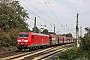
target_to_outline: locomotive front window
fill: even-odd
[[[28,34],[19,34],[19,37],[22,38],[26,38],[30,35]]]

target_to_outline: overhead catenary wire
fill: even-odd
[[[51,10],[45,1],[43,0],[43,1],[48,8],[55,18],[62,28],[66,31],[64,26],[60,23],[52,7],[49,1],[50,0],[47,0],[51,8]]]
[[[53,20],[56,20],[52,18],[41,11],[29,3],[25,0],[22,0],[25,2],[35,9],[39,12],[43,14],[49,18]]]
[[[34,6],[29,3],[27,1],[23,0],[25,2],[34,8],[32,7],[40,12],[46,16],[55,21],[55,19],[52,18],[47,15],[45,13],[42,12],[38,9],[33,6]],[[51,9],[48,7],[48,5],[44,2],[49,9],[52,13],[55,16],[56,20],[58,20],[57,16],[56,15],[52,7],[51,7]],[[58,21],[60,25],[61,24],[62,27],[64,26]],[[52,5],[50,4],[49,0],[48,3],[50,4],[50,6]],[[52,9],[52,10],[51,9]],[[47,22],[48,22],[48,21]]]
[[[66,31],[64,26],[60,23],[57,17],[55,12],[54,11],[49,1],[50,0],[47,0],[51,8],[51,10],[49,7],[44,0],[43,0],[46,5],[53,15],[56,19],[58,23],[62,26],[62,28]]]
[[[45,21],[49,22],[49,23],[54,24],[50,22],[38,15],[36,14],[23,4],[26,8],[30,10],[31,11],[26,11],[40,18]],[[22,3],[21,2],[21,4],[22,4]]]
[[[49,0],[47,0],[51,8],[50,10],[49,6],[46,4],[46,2],[43,0],[46,5],[58,22],[63,27],[63,25],[59,21],[50,3]],[[52,10],[51,10],[52,9]]]
[[[52,11],[44,0],[43,1],[44,3],[48,8],[52,14],[54,17],[54,15],[53,11]]]
[[[49,1],[50,0],[47,0],[50,6],[55,17],[59,23],[60,24],[61,24],[62,28],[63,26],[59,21],[56,14],[53,9]],[[69,29],[67,25],[66,24],[67,29],[70,30],[72,29]],[[44,0],[42,1],[46,2]],[[64,29],[65,31],[65,26]]]
[[[42,18],[34,13],[34,12],[29,9],[31,11],[26,11],[28,12],[42,19],[44,18]],[[34,23],[34,19],[33,19],[29,17],[29,19],[31,19]],[[27,8],[24,4],[20,2],[20,3],[26,7]],[[40,22],[37,23],[42,24]]]
[[[36,14],[28,8],[23,4],[26,8],[30,10],[31,11],[27,11],[30,13],[36,16],[45,21],[49,22],[49,23],[54,25],[55,24],[48,21],[40,16]],[[34,8],[41,12],[41,11],[36,8],[33,6],[33,8]],[[63,25],[62,27],[64,28]],[[30,5],[30,4],[29,3],[29,5]],[[43,12],[42,11],[42,13],[43,13]],[[46,16],[47,16],[47,15],[46,14]],[[60,26],[60,28],[61,28],[61,27]]]
[[[40,9],[35,8],[34,6],[27,2],[28,1],[22,0],[24,1],[32,7],[40,12],[51,19],[55,21],[56,20],[52,18],[47,15],[39,10]],[[54,25],[54,23],[51,23],[50,21],[50,23]],[[42,19],[40,16],[39,17]],[[45,18],[44,20],[46,21]],[[48,20],[47,22],[49,22]],[[61,28],[61,27],[60,26],[60,28]]]
[[[28,10],[29,10],[31,11],[27,11],[30,13],[40,18],[45,21],[49,22],[49,23],[54,25],[55,24],[51,22],[46,20],[46,19],[43,18],[36,14],[32,11],[22,3],[20,1],[21,4],[25,6]],[[59,27],[59,26],[58,25],[58,27]],[[61,28],[61,27],[60,26],[60,28]]]
[[[20,1],[21,4],[25,6],[25,8],[26,8],[30,11],[26,11],[42,19],[43,20],[48,22],[49,23],[54,25],[54,24],[41,17],[38,15],[37,15],[32,11],[28,8],[22,3]],[[32,20],[33,20],[33,19],[32,18]],[[41,23],[40,22],[40,24],[41,24]],[[42,25],[43,25],[43,24],[42,23]]]

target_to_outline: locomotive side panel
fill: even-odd
[[[49,37],[47,36],[37,35],[33,35],[33,39],[34,43],[33,41],[32,45],[46,45],[50,43]]]

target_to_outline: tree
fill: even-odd
[[[70,33],[66,34],[66,37],[72,37],[72,35],[73,34]]]
[[[87,34],[90,34],[90,28],[88,27],[85,28],[85,29],[87,32]]]
[[[81,41],[82,42],[79,48],[74,47],[74,49],[71,49],[64,52],[62,52],[62,54],[58,60],[83,60],[84,59],[84,60],[90,60],[90,34],[89,34],[89,31],[90,31],[89,29],[90,29],[88,26],[87,28],[84,29],[87,31],[88,34],[87,34],[85,36],[81,38]],[[77,58],[80,58],[80,59],[77,59]],[[76,59],[75,59],[76,58]]]
[[[28,12],[27,14],[25,9],[24,11],[24,8],[21,6],[20,5],[18,1],[13,1],[11,2],[10,2],[6,3],[8,2],[2,3],[0,1],[0,36],[1,34],[0,39],[0,46],[3,47],[15,46],[16,44],[16,43],[18,32],[23,31],[29,31],[28,24],[26,22],[27,18],[30,18],[28,16]]]
[[[29,30],[28,27],[28,23],[27,25],[26,20],[28,18],[28,14],[27,14],[25,9],[24,11],[24,8],[20,6],[19,2],[17,1],[12,1],[14,2],[6,3],[0,3],[0,28],[4,30],[5,31],[7,31],[12,28],[21,30],[22,31],[28,31]]]
[[[85,35],[84,38],[81,39],[82,42],[81,46],[82,50],[84,50],[88,51],[86,50],[90,51],[90,35]]]
[[[67,33],[69,34],[62,34],[62,36],[71,37],[73,37],[71,33]]]
[[[84,50],[90,50],[90,28],[88,27],[87,27],[84,29],[88,32],[87,33],[83,38],[81,38],[82,45],[81,43],[81,48]]]
[[[46,30],[45,28],[42,32],[44,34],[57,34],[53,32],[48,32],[47,28]]]
[[[46,29],[44,29],[42,33],[44,34],[48,34],[48,30]]]
[[[35,33],[39,33],[40,30],[36,27],[36,31]],[[31,29],[34,29],[32,31],[34,32],[34,30],[35,27]]]
[[[48,34],[55,34],[56,36],[56,33],[52,32],[48,32]]]

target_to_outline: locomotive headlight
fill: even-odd
[[[17,42],[21,42],[21,40],[17,40]]]
[[[24,40],[24,42],[28,42],[28,40]]]

